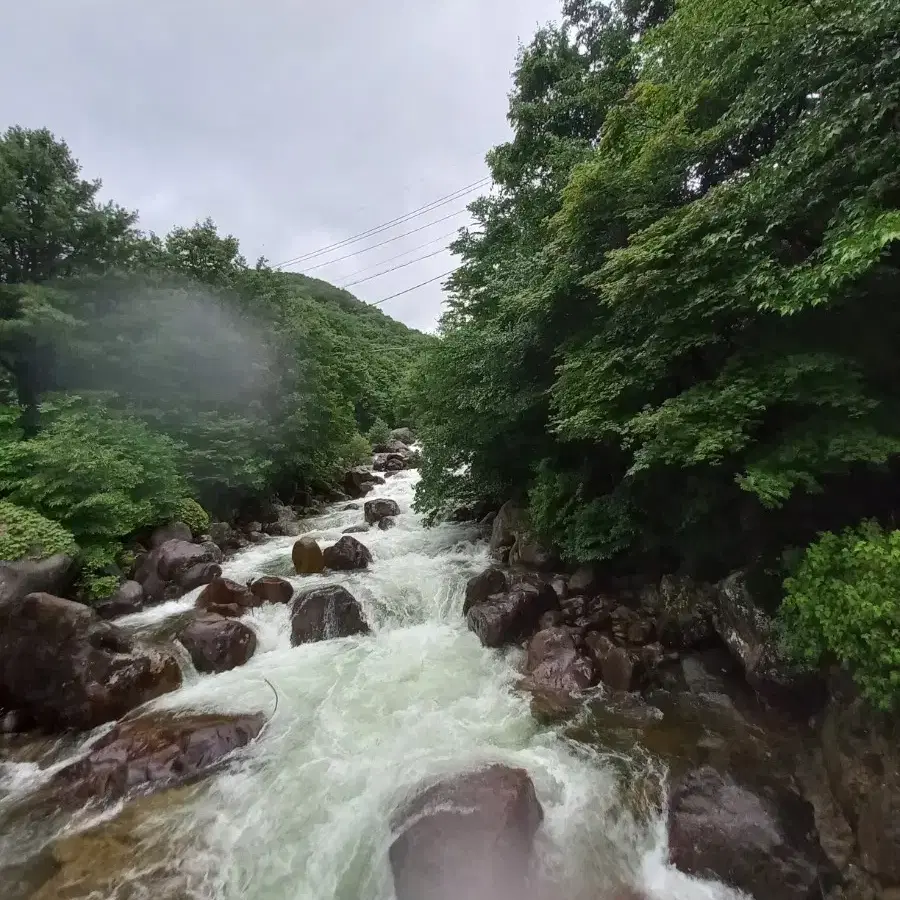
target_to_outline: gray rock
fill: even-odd
[[[65,594],[74,581],[77,571],[75,560],[70,555],[58,554],[39,561],[23,560],[12,562],[0,562],[0,604],[24,599],[30,593],[45,593],[57,596]]]
[[[143,609],[143,589],[139,582],[133,581],[127,581],[120,585],[116,592],[109,598],[95,605],[94,609],[101,618],[108,619],[139,612]]]
[[[327,585],[303,591],[294,599],[291,615],[291,644],[296,645],[368,633],[370,629],[364,619],[359,603],[345,588],[335,585]]]

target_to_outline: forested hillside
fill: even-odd
[[[89,579],[116,558],[126,537],[174,516],[205,522],[206,516],[192,501],[221,517],[230,517],[247,498],[280,496],[285,500],[326,486],[343,468],[368,458],[371,447],[362,436],[377,420],[392,426],[409,423],[405,378],[412,362],[430,339],[324,282],[272,270],[264,260],[248,266],[233,235],[220,235],[211,220],[161,236],[140,232],[136,213],[98,200],[100,182],[84,180],[69,147],[47,131],[10,128],[0,139],[0,365],[2,369],[0,472],[3,528],[0,559],[34,556],[79,544]]]
[[[419,405],[428,455],[418,505],[433,515],[453,501],[520,499],[528,505],[533,527],[571,562],[606,560],[608,569],[632,573],[686,572],[713,578],[754,562],[776,579],[793,571],[791,607],[807,627],[805,653],[874,654],[900,694],[900,625],[890,569],[890,541],[877,530],[815,546],[799,571],[789,562],[822,531],[843,529],[872,516],[890,527],[900,506],[898,361],[900,252],[900,6],[886,0],[566,0],[562,24],[542,29],[519,56],[509,110],[514,137],[488,154],[495,191],[471,205],[478,224],[456,244],[463,257],[442,324],[443,339],[421,371]],[[849,600],[827,581],[856,579]]]

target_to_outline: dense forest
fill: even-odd
[[[417,376],[418,411],[427,453],[417,504],[433,517],[455,502],[518,500],[528,507],[532,528],[572,563],[602,560],[611,572],[656,574],[675,571],[712,579],[750,565],[779,602],[785,577],[788,598],[782,613],[794,651],[812,661],[826,651],[855,663],[872,696],[900,695],[900,573],[895,515],[900,506],[899,306],[900,262],[900,6],[887,0],[565,0],[562,23],[543,28],[520,53],[509,104],[513,138],[488,153],[495,190],[470,206],[477,223],[454,244],[464,262],[452,278],[440,345],[428,351]]]
[[[209,516],[230,518],[248,498],[279,496],[287,502],[325,487],[346,467],[370,458],[366,431],[410,422],[407,376],[413,361],[433,338],[411,330],[324,281],[272,270],[264,260],[248,266],[233,235],[221,235],[209,220],[159,236],[139,231],[137,214],[98,198],[101,182],[85,180],[68,146],[48,131],[13,127],[0,137],[0,556],[12,560],[77,548],[83,564],[83,586],[89,595],[102,595],[118,582],[109,573],[129,536],[177,516],[201,531]]]

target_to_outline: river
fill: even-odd
[[[618,895],[624,883],[666,900],[710,900],[733,895],[718,885],[686,877],[665,864],[665,821],[653,798],[666,772],[650,753],[626,753],[574,741],[532,719],[528,699],[515,689],[519,652],[487,651],[466,628],[461,611],[466,580],[489,564],[484,543],[473,543],[468,526],[444,525],[427,530],[410,508],[418,473],[407,471],[391,477],[369,497],[392,497],[402,509],[395,528],[358,535],[376,558],[368,572],[291,579],[299,588],[328,581],[344,584],[360,601],[374,634],[291,648],[288,606],[268,605],[243,619],[258,633],[258,651],[246,666],[219,675],[198,677],[187,662],[184,687],[152,704],[153,708],[235,712],[263,710],[274,715],[262,736],[223,772],[157,806],[135,828],[141,837],[100,898],[170,897],[215,900],[387,900],[394,896],[387,858],[390,813],[412,785],[425,778],[489,761],[507,762],[528,769],[546,814],[536,850],[544,876],[566,900],[597,900]],[[53,826],[18,820],[11,812],[46,776],[38,764],[22,762],[5,766],[0,816],[4,834],[0,850],[9,863],[44,857],[60,836],[96,822],[87,816]],[[239,553],[224,565],[224,575],[240,582],[264,574],[289,575],[292,538],[275,538]],[[362,522],[362,512],[338,505],[304,524],[324,546],[338,539],[345,528]],[[193,605],[194,594],[118,621],[132,631],[152,633]]]

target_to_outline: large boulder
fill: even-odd
[[[508,577],[505,571],[496,567],[491,567],[474,576],[468,580],[465,590],[465,598],[462,612],[465,616],[473,606],[484,602],[492,595],[504,592],[508,586]]]
[[[178,539],[166,541],[152,549],[137,568],[135,578],[144,588],[145,602],[160,602],[168,597],[181,595],[186,589],[184,585],[194,582],[198,566],[220,563],[222,559],[222,552],[213,544],[201,545]],[[171,582],[172,588],[168,587]]]
[[[393,441],[397,441],[407,446],[412,445],[415,441],[415,437],[412,431],[407,427],[400,427],[391,430],[390,435],[390,439]]]
[[[743,670],[748,683],[763,701],[807,715],[821,708],[825,701],[826,691],[824,679],[817,673],[800,668],[787,659],[780,648],[774,622],[755,602],[747,589],[744,573],[736,572],[719,583],[717,603],[714,625],[718,634]]]
[[[591,597],[595,596],[601,591],[603,584],[602,574],[600,568],[594,565],[584,565],[576,569],[568,580],[568,593],[572,596],[586,596]]]
[[[813,808],[798,794],[772,786],[749,789],[707,765],[684,775],[671,789],[669,807],[669,835],[670,857],[676,867],[691,875],[715,878],[754,897],[776,900],[812,900],[825,894],[835,875],[815,839]]]
[[[123,630],[103,620],[87,606],[46,594],[30,594],[25,598],[0,605],[0,703],[27,712],[38,724],[51,729],[88,729],[120,717],[132,709],[181,685],[181,674],[175,656],[140,643]]]
[[[343,587],[336,585],[326,585],[301,592],[294,601],[291,613],[291,644],[295,645],[368,633],[369,629],[357,600]]]
[[[526,669],[528,676],[522,684],[526,689],[563,695],[577,695],[591,685],[594,674],[593,662],[578,650],[571,632],[563,627],[550,627],[537,632],[529,641],[527,653]]]
[[[389,853],[397,900],[459,900],[463,898],[502,900],[518,900],[523,896],[530,863],[534,836],[543,819],[543,812],[527,771],[494,765],[474,772],[449,777],[421,790],[395,813],[391,823],[394,837]]]
[[[217,563],[208,562],[197,564],[185,571],[180,578],[180,587],[185,593],[208,584],[216,578],[222,576],[222,567]]]
[[[32,593],[45,593],[58,596],[64,594],[72,584],[77,573],[77,567],[73,557],[63,554],[58,554],[42,560],[22,560],[14,562],[0,562],[0,603],[4,603],[19,600]]]
[[[344,477],[343,486],[346,493],[350,498],[357,499],[366,495],[378,484],[384,484],[384,478],[375,474],[366,467],[360,466],[348,471]]]
[[[407,456],[405,452],[387,452],[376,454],[373,458],[373,471],[378,472],[392,473],[406,469]]]
[[[268,520],[263,526],[263,532],[271,536],[298,536],[301,532],[301,528],[296,511],[280,502],[276,501],[271,504]]]
[[[257,737],[265,724],[265,717],[261,714],[234,715],[214,714],[194,714],[182,717],[166,714],[136,719],[117,726],[97,741],[85,756],[56,774],[51,785],[72,797],[114,799],[132,791],[146,792],[166,788],[195,777],[210,768],[234,750],[247,745]]]
[[[139,582],[133,581],[127,581],[121,584],[118,588],[110,597],[95,605],[94,609],[101,618],[110,619],[139,612],[143,609],[143,589]]]
[[[489,546],[493,557],[499,561],[534,569],[547,570],[554,569],[558,561],[555,554],[539,542],[530,531],[527,512],[512,501],[507,501],[501,507],[493,521]]]
[[[507,591],[491,595],[484,601],[471,606],[466,615],[467,625],[479,638],[485,646],[496,647],[515,641],[535,631],[543,614],[560,606],[556,593],[550,585],[537,578],[523,576],[510,579]]]
[[[186,542],[191,542],[193,536],[190,527],[186,524],[182,522],[173,522],[156,528],[153,532],[150,539],[150,547],[154,549],[171,540],[176,540]]]
[[[860,698],[849,691],[836,693],[824,714],[821,730],[823,759],[832,793],[856,834],[862,864],[866,870],[887,884],[900,884],[900,719],[875,712]]]
[[[215,614],[206,614],[193,620],[178,634],[178,638],[189,654],[197,671],[204,674],[224,672],[244,664],[250,659],[256,650],[257,642],[256,634],[249,628],[236,620]]]
[[[317,541],[313,537],[305,536],[295,542],[292,549],[292,559],[294,567],[296,573],[301,575],[316,574],[324,571],[325,565],[322,551]]]
[[[294,591],[293,585],[285,579],[274,576],[263,576],[254,580],[250,586],[251,592],[263,602],[285,604],[291,601]]]
[[[196,607],[206,612],[215,613],[228,617],[239,617],[243,615],[250,609],[262,605],[263,600],[252,592],[249,587],[226,578],[218,577],[208,584],[198,596],[196,602]]]
[[[237,531],[229,524],[225,522],[212,522],[209,527],[209,534],[212,541],[224,551],[238,549],[241,545],[241,538]]]
[[[385,518],[400,515],[400,509],[395,500],[384,498],[379,498],[364,502],[364,516],[366,523],[373,525]]]
[[[323,556],[326,567],[335,570],[349,570],[364,569],[374,560],[367,547],[351,535],[345,535],[333,545],[325,549]]]
[[[520,531],[524,530],[527,525],[527,519],[525,511],[512,501],[508,501],[501,506],[493,522],[492,531],[489,543],[490,550],[496,552],[512,547]]]

